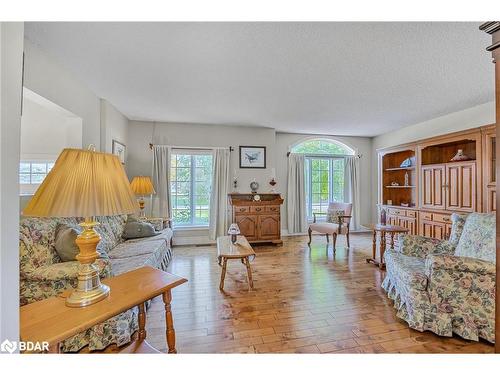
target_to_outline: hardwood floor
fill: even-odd
[[[315,236],[309,249],[306,237],[285,237],[283,246],[254,246],[257,256],[252,264],[255,289],[249,293],[245,266],[238,261],[228,262],[224,293],[218,289],[221,268],[217,265],[216,246],[174,248],[174,258],[169,267],[170,272],[187,278],[189,282],[173,290],[172,306],[179,353],[492,353],[494,346],[483,341],[471,342],[456,337],[444,339],[429,332],[422,333],[409,329],[406,323],[396,317],[392,304],[380,287],[384,272],[365,262],[371,251],[370,234],[351,234],[351,250],[343,248],[345,237],[339,237],[336,254],[332,253],[331,245],[327,246],[325,237]],[[148,341],[159,350],[166,351],[164,309],[161,299],[155,299],[147,313],[147,327]]]

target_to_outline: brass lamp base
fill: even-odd
[[[109,286],[100,283],[99,273],[97,268],[92,264],[84,264],[80,265],[77,288],[66,298],[66,306],[71,307],[84,307],[98,302],[106,298],[110,292]]]
[[[145,202],[144,197],[140,197],[138,201],[140,210],[140,217],[145,217],[145,212],[144,210],[145,206]]]
[[[79,254],[76,257],[80,263],[78,271],[78,275],[77,288],[66,298],[66,306],[71,307],[84,307],[98,302],[106,298],[110,292],[109,286],[101,284],[99,276],[99,269],[93,264],[98,256],[96,249],[97,245],[101,239],[98,233],[93,229],[98,223],[92,221],[90,218],[86,218],[85,222],[80,224],[85,230],[77,237],[76,242],[80,250]]]

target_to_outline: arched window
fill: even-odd
[[[321,154],[333,156],[334,155],[354,155],[354,150],[346,145],[338,141],[327,139],[311,139],[300,143],[292,147],[292,152],[296,153],[313,154]]]
[[[326,213],[329,202],[344,202],[344,182],[345,156],[354,155],[354,150],[348,146],[338,141],[327,139],[310,139],[293,146],[290,150],[295,153],[301,153],[305,154],[306,202],[308,219],[312,219],[314,213]]]

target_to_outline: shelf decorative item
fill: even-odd
[[[259,184],[254,179],[250,184],[250,188],[252,193],[256,194],[259,187]]]
[[[277,183],[274,178],[271,178],[270,182],[269,180],[269,184],[271,187],[270,193],[271,191],[271,193],[275,193],[276,192],[274,187]]]
[[[450,161],[463,161],[470,160],[470,158],[466,155],[464,153],[462,149],[458,149],[458,150],[456,154]]]
[[[404,184],[405,186],[409,186],[409,176],[408,172],[405,172],[404,180]]]
[[[399,186],[399,183],[394,181],[393,182],[392,181],[390,185],[393,186]]]
[[[275,193],[276,192],[275,187],[277,183],[275,179],[275,168],[272,168],[271,178],[270,179],[269,184],[271,187],[270,191],[271,193]]]
[[[400,165],[401,168],[408,168],[412,166],[412,158],[408,158],[404,160]]]
[[[387,219],[386,213],[385,209],[381,209],[380,214],[380,224],[382,225],[386,225]]]
[[[238,178],[236,173],[236,169],[234,169],[233,176],[233,192],[235,193],[237,192],[238,182]]]

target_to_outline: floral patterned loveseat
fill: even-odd
[[[20,222],[20,304],[23,305],[56,295],[68,288],[76,287],[78,268],[78,261],[62,262],[55,250],[55,233],[57,225],[61,223],[76,227],[83,220],[79,218],[23,218]],[[95,217],[100,224],[95,228],[101,237],[98,249],[101,256],[95,261],[102,279],[148,265],[165,270],[172,257],[170,242],[173,233],[170,228],[163,228],[163,220],[148,220],[161,232],[157,236],[123,241],[122,235],[127,219],[126,215],[104,217]],[[137,308],[122,313],[75,336],[64,341],[61,350],[68,352],[75,352],[88,345],[89,350],[100,350],[111,344],[122,345],[131,341],[131,335],[138,329],[137,316]]]
[[[452,214],[452,230],[448,242],[419,236],[404,235],[400,237],[399,246],[394,250],[388,250],[385,255],[387,273],[382,285],[394,303],[398,317],[406,321],[410,327],[419,331],[428,330],[442,336],[450,336],[454,333],[466,339],[477,341],[480,337],[493,343],[495,338],[495,238],[495,214],[473,213],[466,216],[456,214]]]

